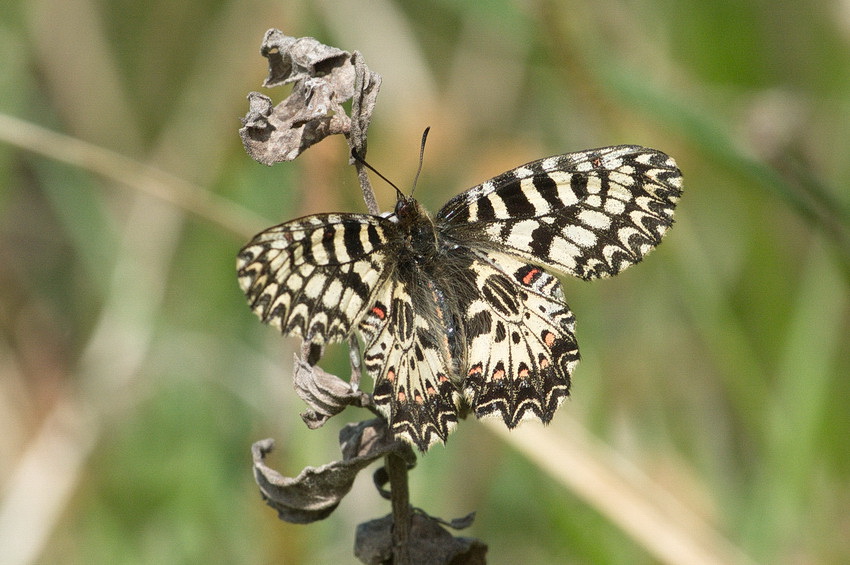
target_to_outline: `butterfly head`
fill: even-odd
[[[397,202],[394,210],[394,214],[400,224],[410,226],[419,223],[423,219],[428,218],[428,215],[423,206],[414,198],[399,192]]]
[[[432,219],[422,205],[411,196],[400,196],[395,208],[394,214],[397,219],[399,227],[404,236],[405,246],[409,251],[411,257],[418,262],[427,260],[435,256],[437,251],[437,242],[436,227]]]

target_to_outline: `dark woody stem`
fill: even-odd
[[[411,525],[411,508],[409,503],[408,472],[407,464],[404,459],[397,454],[391,452],[385,458],[385,467],[389,478],[391,493],[391,502],[393,518],[392,538],[393,544],[393,565],[410,565],[409,545]]]

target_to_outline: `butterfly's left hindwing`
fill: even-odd
[[[480,256],[473,265],[480,294],[470,305],[465,322],[468,350],[464,388],[466,399],[477,417],[492,416],[500,417],[511,429],[524,419],[536,419],[548,423],[569,392],[571,374],[580,359],[574,333],[575,319],[566,304],[560,282],[554,276],[540,268],[503,253],[491,252]]]

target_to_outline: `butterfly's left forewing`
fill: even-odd
[[[540,265],[586,279],[613,275],[639,261],[658,244],[673,222],[673,212],[681,192],[681,174],[672,158],[659,151],[636,146],[616,146],[556,156],[532,162],[507,172],[460,194],[448,202],[436,217],[445,236],[474,247],[499,249]]]

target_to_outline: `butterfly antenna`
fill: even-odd
[[[424,157],[424,153],[427,137],[430,130],[430,126],[424,130],[422,137],[420,149],[419,163],[416,175],[413,182],[413,186],[411,192],[411,196],[415,190],[423,165]]]
[[[377,170],[373,167],[361,157],[352,150],[351,155],[354,160],[361,164],[374,173],[378,176],[393,188],[394,188],[397,193],[398,198],[401,199],[405,197],[404,193],[391,181]]]

